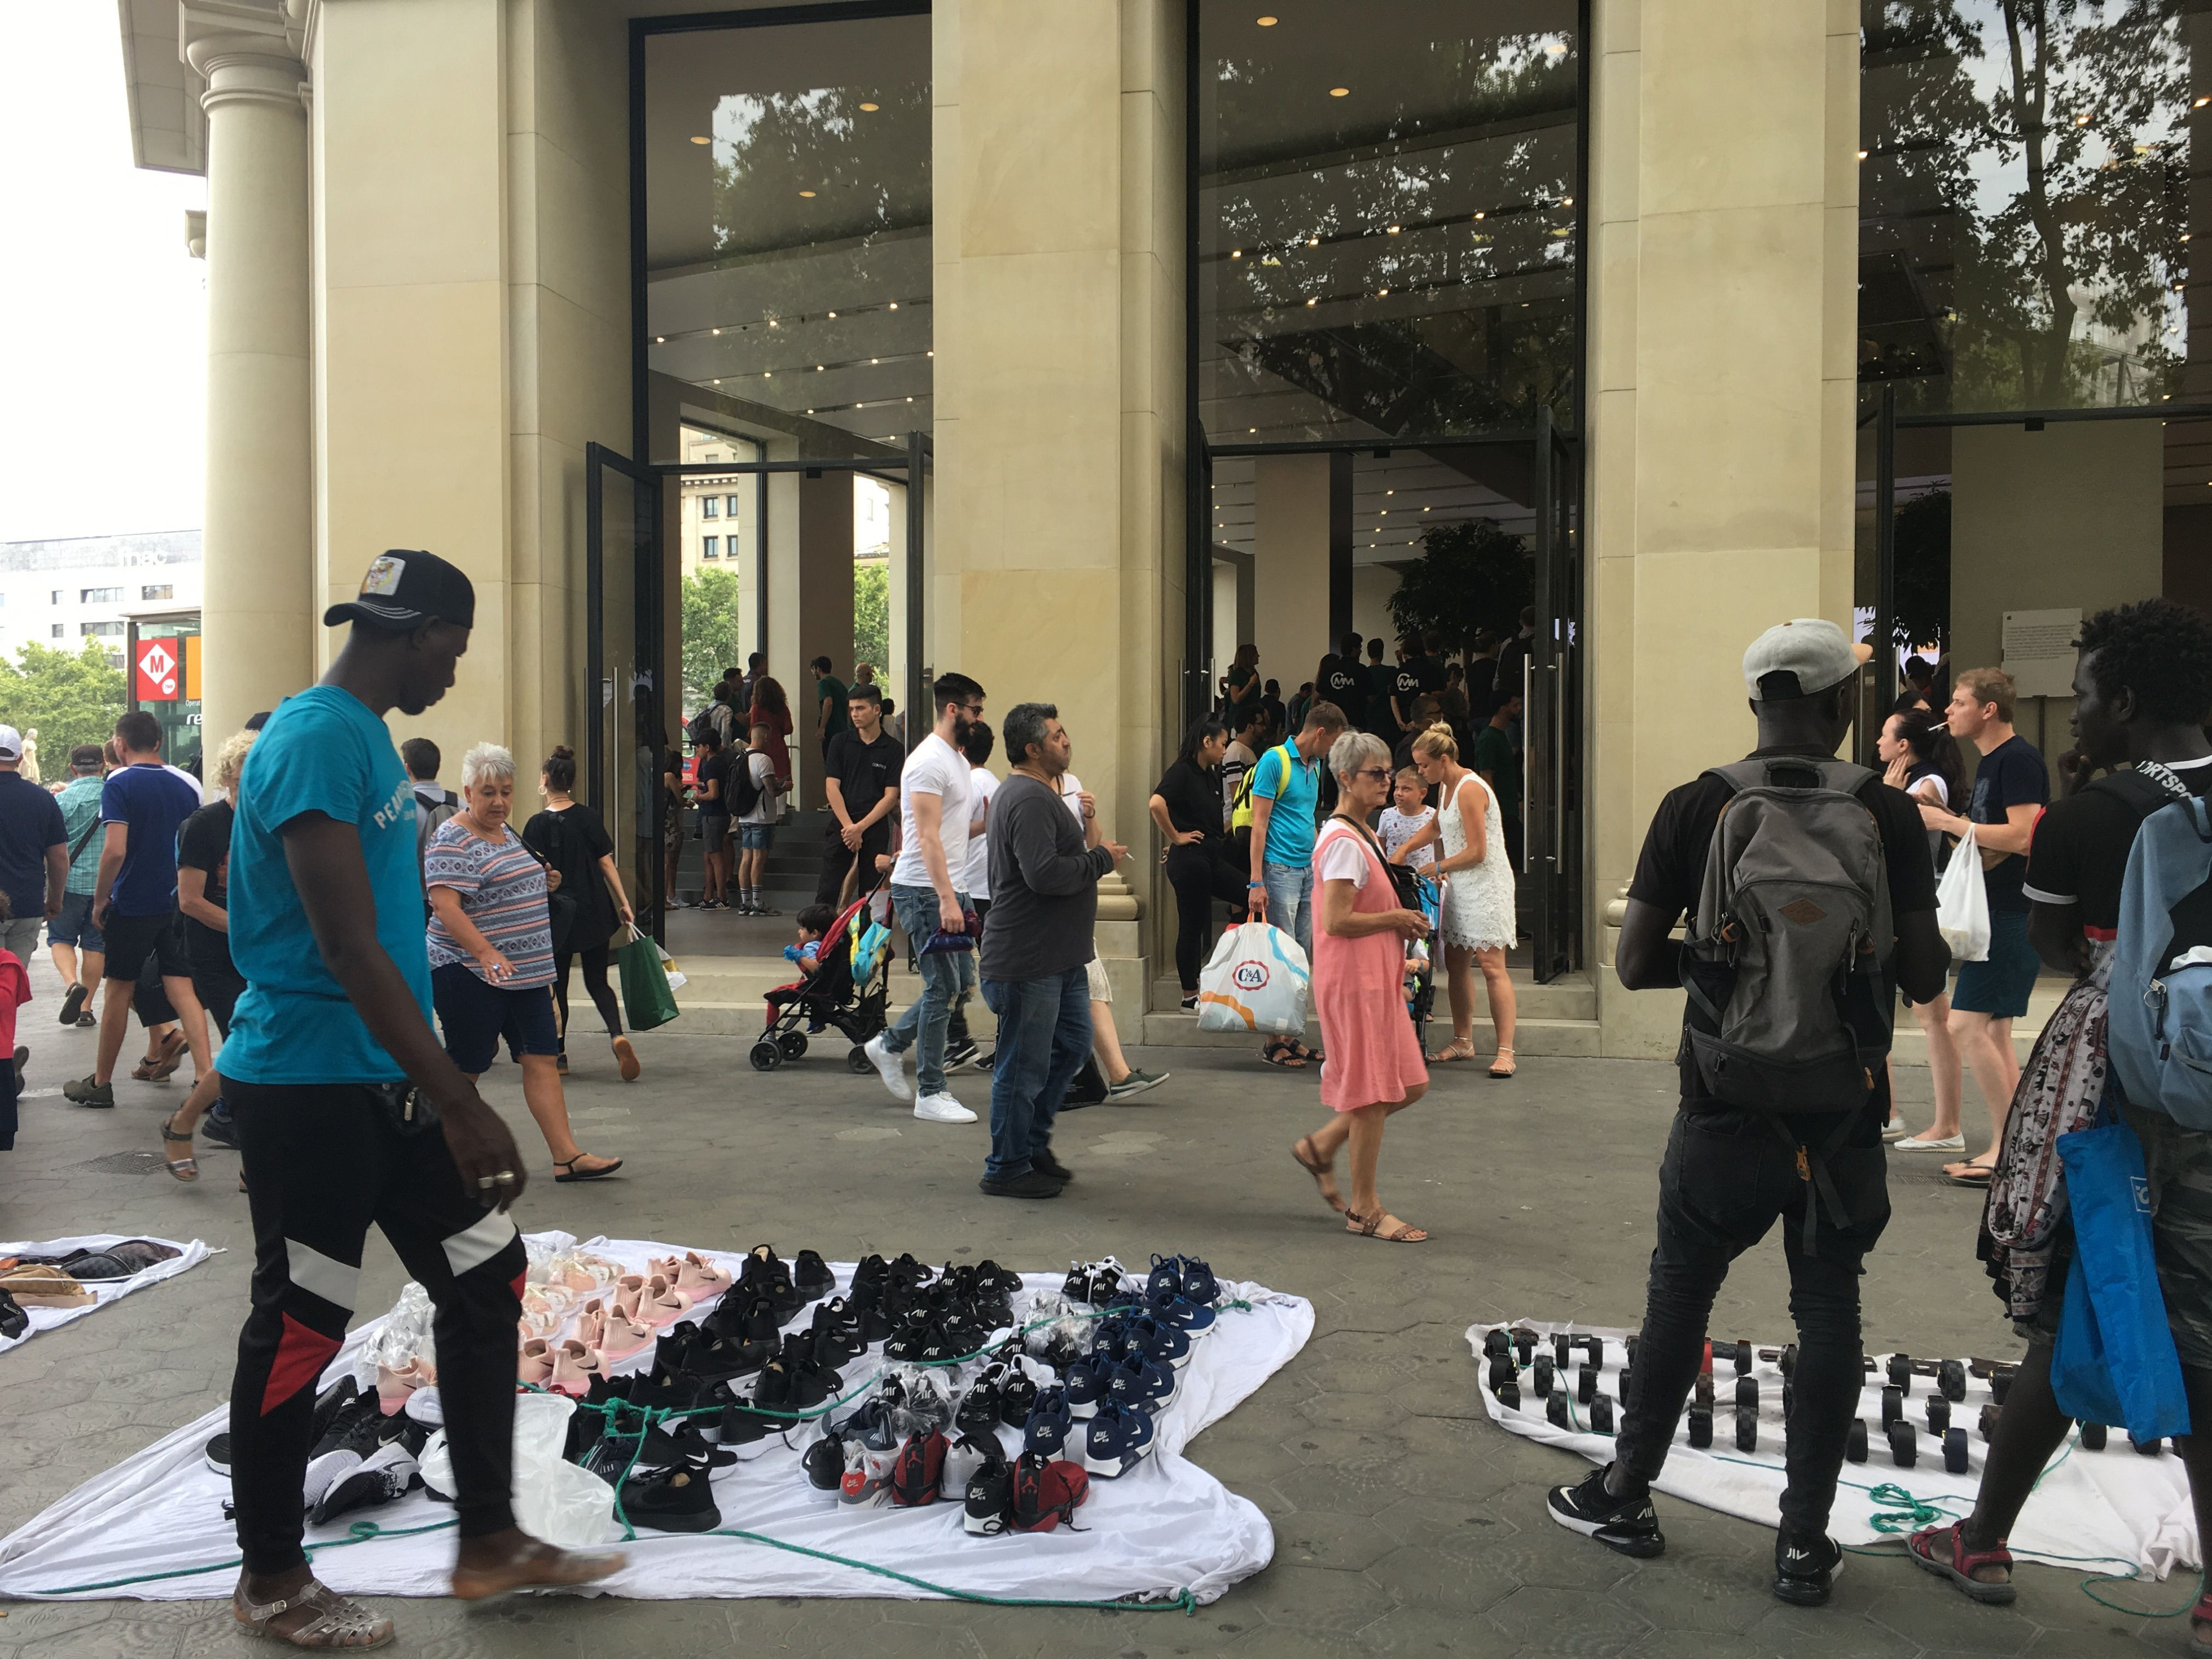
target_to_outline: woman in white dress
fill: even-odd
[[[1457,741],[1449,724],[1438,721],[1416,737],[1411,745],[1414,765],[1426,782],[1441,788],[1441,806],[1429,825],[1391,854],[1393,863],[1406,863],[1420,848],[1435,843],[1442,854],[1432,871],[1443,880],[1440,939],[1444,947],[1454,1034],[1451,1043],[1429,1058],[1438,1064],[1474,1060],[1474,969],[1479,965],[1485,980],[1498,1048],[1488,1074],[1501,1080],[1514,1076],[1515,995],[1505,957],[1517,937],[1514,876],[1506,852],[1498,800],[1481,775],[1459,763]]]

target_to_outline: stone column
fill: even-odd
[[[210,750],[251,715],[305,686],[313,678],[312,449],[310,380],[309,134],[302,98],[306,73],[276,15],[246,7],[191,3],[183,6],[183,55],[209,85],[202,100],[208,115],[206,246],[209,351],[203,622],[204,732]]]
[[[1300,683],[1311,676],[1330,646],[1334,592],[1332,545],[1332,455],[1316,453],[1262,456],[1254,461],[1254,528],[1255,629],[1261,677],[1279,678],[1286,699]]]

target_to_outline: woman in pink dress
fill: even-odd
[[[1421,913],[1400,907],[1393,880],[1366,823],[1390,796],[1392,776],[1390,750],[1374,735],[1348,732],[1330,748],[1328,762],[1339,783],[1339,805],[1317,839],[1314,857],[1317,918],[1311,967],[1311,993],[1328,1058],[1321,1076],[1321,1098],[1335,1114],[1331,1122],[1294,1144],[1293,1158],[1315,1177],[1326,1202],[1346,1213],[1347,1231],[1389,1242],[1425,1243],[1430,1235],[1385,1211],[1375,1188],[1379,1153],[1388,1116],[1421,1098],[1428,1085],[1427,1067],[1406,1004],[1406,945],[1429,931]],[[1334,1170],[1336,1153],[1349,1141],[1352,1193],[1348,1208],[1337,1190]]]

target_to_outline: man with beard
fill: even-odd
[[[901,848],[890,880],[892,910],[916,950],[923,981],[922,994],[892,1026],[869,1041],[864,1050],[888,1090],[901,1101],[910,1097],[901,1055],[919,1040],[915,1116],[931,1122],[973,1122],[977,1115],[952,1097],[945,1084],[945,1061],[947,1032],[952,1012],[976,988],[973,942],[957,943],[968,935],[969,895],[957,885],[967,868],[973,799],[970,767],[963,751],[973,725],[983,714],[984,688],[966,676],[949,672],[932,685],[935,725],[906,759],[900,779]]]

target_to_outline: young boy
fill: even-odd
[[[1427,786],[1416,769],[1407,766],[1399,770],[1394,781],[1394,805],[1379,815],[1376,835],[1387,859],[1429,826],[1435,816],[1435,810],[1426,803]],[[1409,854],[1407,862],[1416,870],[1429,869],[1436,861],[1435,845],[1426,843]]]
[[[797,940],[783,947],[782,954],[799,969],[801,980],[771,990],[766,995],[769,1024],[774,1024],[782,1006],[801,997],[819,969],[819,951],[822,940],[835,922],[838,912],[828,904],[817,903],[803,908],[795,917]]]

